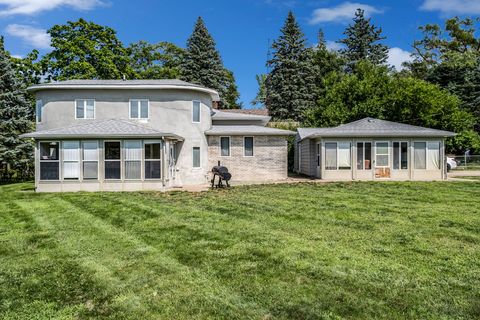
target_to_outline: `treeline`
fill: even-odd
[[[447,20],[443,29],[437,25],[422,26],[423,38],[414,42],[413,61],[404,64],[404,69],[400,72],[387,65],[389,48],[381,43],[385,38],[381,29],[372,24],[371,19],[366,18],[363,11],[358,9],[352,22],[344,32],[344,38],[337,41],[343,47],[338,51],[328,50],[322,30],[319,31],[318,42],[314,47],[308,46],[306,39],[293,14],[289,13],[278,38],[272,44],[272,57],[267,62],[269,74],[257,76],[259,91],[253,103],[265,105],[274,119],[280,121],[294,120],[304,126],[334,126],[369,116],[377,118],[457,132],[458,136],[448,141],[448,152],[480,151],[480,40],[476,35],[475,23],[479,20],[453,18]]]

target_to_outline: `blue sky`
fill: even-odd
[[[117,35],[124,44],[145,40],[150,42],[169,41],[183,47],[192,31],[193,25],[198,16],[202,16],[215,40],[226,67],[234,72],[244,106],[248,108],[257,91],[255,75],[266,72],[265,62],[267,58],[268,44],[276,38],[289,10],[294,12],[310,44],[315,44],[318,30],[322,27],[330,48],[335,49],[338,45],[334,42],[342,37],[342,33],[350,21],[356,8],[361,6],[371,18],[374,24],[381,27],[386,37],[385,43],[390,47],[390,62],[397,66],[409,57],[413,40],[421,37],[417,27],[429,23],[441,23],[445,18],[457,15],[480,15],[480,0],[443,0],[351,1],[305,0],[264,0],[156,1],[141,0],[131,1],[109,0],[0,0],[0,33],[5,36],[6,48],[14,55],[23,56],[35,47],[42,52],[48,51],[49,39],[45,30],[56,24],[63,24],[69,20],[75,20],[81,17],[99,24],[110,26],[117,31]]]

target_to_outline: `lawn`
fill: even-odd
[[[460,179],[475,180],[480,180],[480,176],[455,176],[456,179]]]
[[[195,194],[179,192],[171,193],[88,193],[34,194],[31,184],[0,186],[0,319],[321,319],[471,319],[480,317],[480,183],[462,182],[400,183],[344,183],[281,185],[238,187]]]

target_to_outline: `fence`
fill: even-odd
[[[457,164],[457,167],[453,170],[480,170],[480,155],[463,155],[461,156],[449,156],[449,158],[454,158]]]

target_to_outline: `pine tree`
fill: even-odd
[[[382,44],[377,42],[386,39],[382,35],[382,29],[376,27],[371,23],[371,19],[366,19],[364,15],[364,10],[358,8],[352,21],[354,21],[353,25],[349,25],[343,33],[347,38],[338,41],[346,46],[346,48],[339,50],[345,59],[347,67],[350,71],[354,70],[356,64],[362,60],[366,60],[375,65],[380,65],[385,64],[388,58],[388,47]]]
[[[292,12],[289,12],[285,23],[281,30],[281,36],[272,44],[273,56],[266,64],[271,70],[266,79],[266,105],[270,114],[274,119],[281,120],[287,120],[302,121],[304,115],[304,111],[312,106],[315,98],[313,76],[311,68],[311,50],[306,48],[306,39],[297,22]]]
[[[16,72],[11,61],[10,55],[5,50],[3,37],[0,37],[0,164],[4,167],[6,166],[17,171],[20,175],[25,176],[32,172],[33,164],[33,147],[32,142],[18,138],[20,134],[28,132],[32,129],[32,116],[31,108],[26,98],[26,93],[23,86],[16,77]]]
[[[215,42],[205,26],[203,19],[199,17],[196,22],[193,32],[187,42],[187,47],[181,73],[183,80],[217,90],[220,95],[222,108],[238,108],[239,106],[235,98],[239,96],[233,75],[230,71],[226,70],[224,66],[219,53],[215,46]]]

